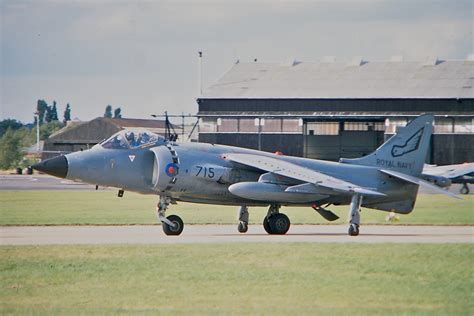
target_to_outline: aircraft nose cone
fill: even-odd
[[[57,177],[64,178],[66,177],[68,170],[68,162],[65,156],[59,156],[51,158],[50,158],[33,165],[32,166],[33,169],[49,174]]]

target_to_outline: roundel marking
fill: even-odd
[[[165,170],[166,174],[170,177],[175,177],[178,173],[178,171],[179,167],[174,163],[170,163],[166,165]]]

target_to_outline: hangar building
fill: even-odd
[[[352,158],[363,156],[375,150],[382,142],[393,134],[399,126],[403,126],[414,117],[423,113],[435,113],[435,126],[427,162],[434,164],[450,164],[474,161],[474,55],[470,55],[466,60],[439,60],[434,58],[423,61],[406,61],[396,56],[387,61],[365,61],[359,57],[349,61],[336,61],[333,57],[323,58],[320,62],[256,63],[237,63],[216,83],[210,86],[197,100],[199,111],[199,141],[245,147],[270,151],[281,150],[284,154],[337,161],[340,157]]]

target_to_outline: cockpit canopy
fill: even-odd
[[[109,149],[134,149],[161,145],[165,143],[165,138],[161,136],[146,130],[123,130],[113,135],[109,138],[103,141],[99,144],[104,148]]]

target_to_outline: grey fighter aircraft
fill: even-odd
[[[241,148],[203,143],[178,144],[146,131],[121,131],[90,149],[52,158],[33,165],[34,169],[59,177],[104,186],[120,188],[119,196],[123,195],[124,190],[160,196],[156,212],[166,235],[179,235],[184,227],[182,219],[175,215],[165,216],[168,207],[178,201],[199,203],[240,206],[238,230],[242,233],[248,231],[248,206],[270,206],[263,222],[264,229],[270,234],[284,234],[290,229],[290,219],[280,211],[280,207],[289,205],[310,206],[329,221],[336,220],[338,216],[325,208],[331,205],[349,205],[349,234],[354,236],[359,234],[360,217],[359,212],[361,207],[406,214],[413,210],[419,186],[425,186],[444,194],[454,195],[422,179],[421,175],[433,127],[433,115],[424,115],[417,118],[382,145],[373,153],[358,159],[341,159],[340,163],[287,156]]]
[[[425,165],[423,171],[422,178],[437,185],[441,187],[448,187],[454,183],[462,184],[460,191],[461,194],[469,194],[470,191],[468,185],[474,183],[474,163],[462,163],[464,164],[446,165],[442,166],[430,165]]]

